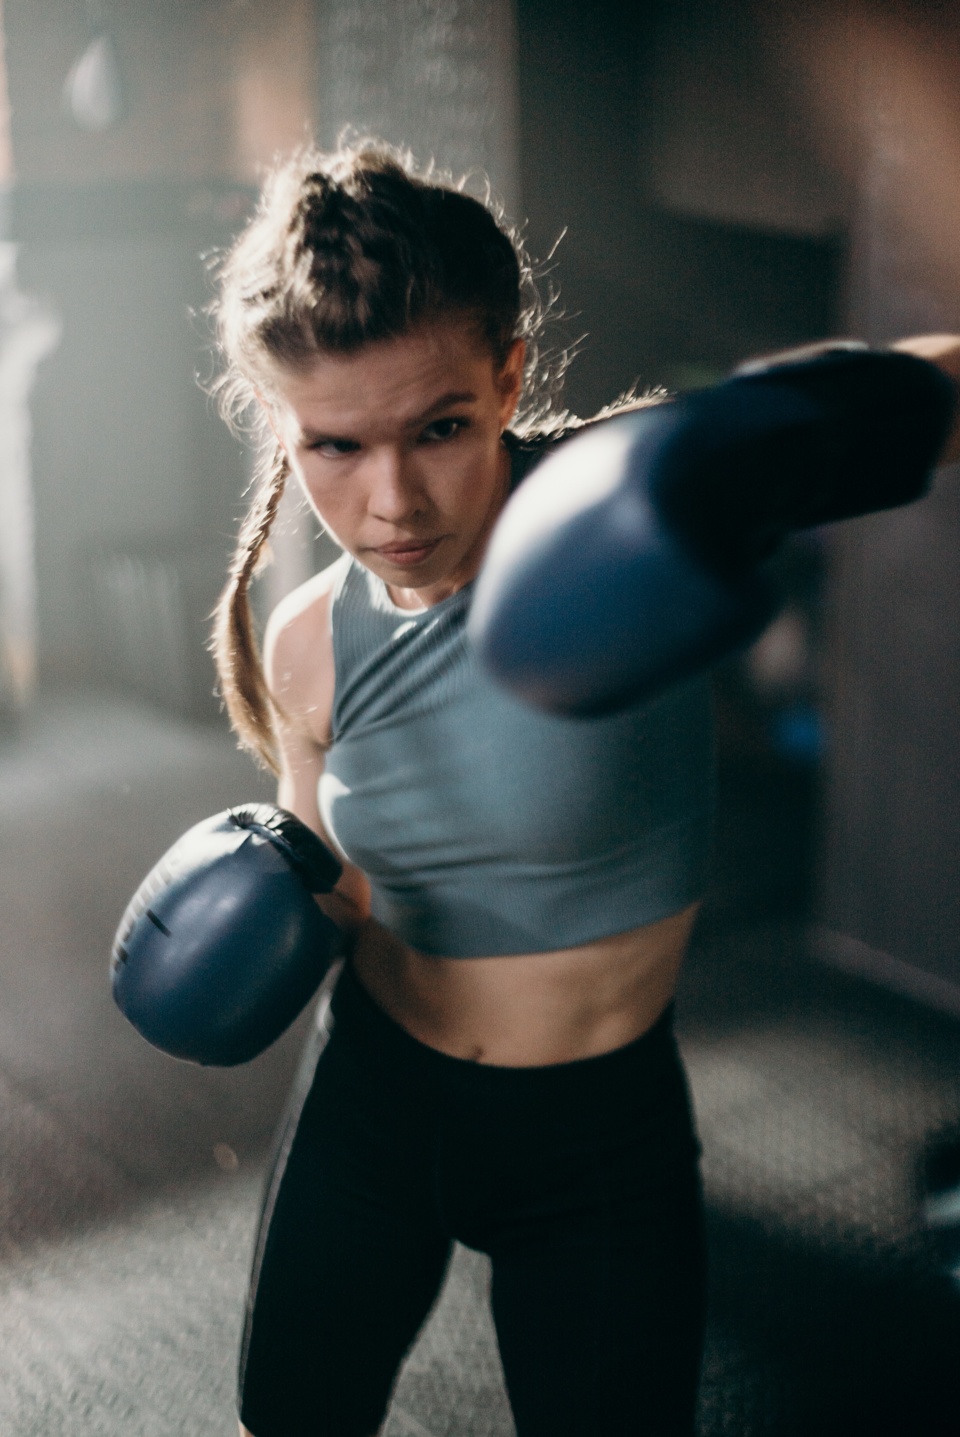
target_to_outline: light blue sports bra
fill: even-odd
[[[427,610],[410,613],[394,606],[382,581],[345,554],[339,561],[331,607],[336,678],[332,741],[319,787],[320,810],[326,828],[346,857],[370,878],[373,916],[408,944],[428,954],[463,958],[556,950],[582,944],[662,919],[702,897],[708,865],[713,797],[713,743],[709,685],[705,678],[686,685],[655,702],[596,719],[558,717],[530,709],[495,686],[481,669],[464,633],[472,585]]]

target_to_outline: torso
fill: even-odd
[[[696,902],[663,919],[572,948],[543,952],[452,958],[423,953],[399,940],[369,917],[369,891],[362,874],[348,868],[340,892],[319,901],[336,921],[356,929],[352,958],[361,981],[383,1009],[416,1038],[453,1057],[505,1066],[529,1066],[572,1061],[621,1047],[649,1029],[670,1002],[698,910]],[[330,616],[330,585],[322,574],[295,594],[280,617],[276,664],[284,682],[280,696],[294,726],[299,758],[281,784],[279,800],[322,834],[315,790],[329,742],[334,691],[334,663]]]
[[[417,1039],[456,1058],[503,1066],[540,1066],[595,1056],[628,1043],[652,1027],[671,1000],[699,907],[691,901],[667,917],[574,946],[543,951],[448,957],[411,946],[370,918],[370,889],[360,871],[348,868],[338,893],[319,900],[331,917],[355,930],[351,956],[359,979],[383,1009]],[[267,638],[271,685],[288,716],[285,771],[278,800],[323,835],[316,795],[332,733],[335,689],[335,666],[331,611],[334,574],[327,570],[292,595],[272,621],[273,643]]]
[[[408,947],[374,923],[360,929],[353,959],[360,980],[385,1011],[417,1039],[454,1057],[503,1066],[531,1066],[567,1062],[597,1055],[624,1045],[649,1030],[671,1000],[697,913],[696,904],[665,920],[572,949],[465,960],[428,956]]]

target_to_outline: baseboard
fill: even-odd
[[[908,997],[928,1007],[960,1019],[960,984],[938,976],[875,948],[860,940],[823,926],[815,926],[811,931],[813,954],[823,962]]]

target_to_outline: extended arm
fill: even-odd
[[[960,456],[957,420],[960,343],[955,336],[922,336],[885,351],[843,341],[773,356],[743,365],[721,384],[591,426],[552,453],[513,495],[496,527],[474,595],[471,636],[494,677],[534,704],[563,713],[596,714],[654,698],[669,686],[685,681],[757,636],[778,606],[775,589],[760,566],[789,532],[907,504],[925,494],[934,467]]]

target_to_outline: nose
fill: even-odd
[[[384,446],[370,456],[368,506],[371,514],[375,517],[395,525],[408,520],[421,512],[425,506],[424,499],[411,458],[402,448],[393,446]]]

